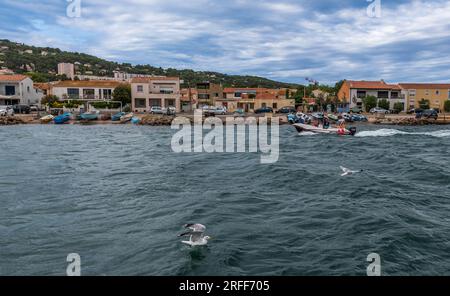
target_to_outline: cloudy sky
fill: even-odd
[[[174,68],[216,71],[231,74],[250,74],[288,82],[304,82],[304,77],[311,77],[323,83],[332,83],[341,79],[384,79],[391,82],[450,82],[450,1],[434,0],[401,1],[397,0],[375,0],[381,2],[381,17],[374,17],[374,10],[369,15],[366,8],[372,3],[365,0],[341,0],[337,1],[313,0],[184,0],[81,0],[81,18],[68,17],[66,10],[71,1],[63,0],[1,0],[0,11],[0,39],[8,39],[37,46],[59,47],[64,50],[84,52],[114,61]]]

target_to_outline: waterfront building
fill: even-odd
[[[216,102],[223,100],[223,89],[222,85],[208,82],[204,82],[200,83],[196,83],[197,100],[197,106],[199,107],[207,105],[208,106],[220,106],[221,104],[217,105]]]
[[[73,80],[75,75],[74,76],[75,71],[74,64],[70,63],[59,63],[58,66],[58,75],[66,75],[68,78]]]
[[[177,112],[181,112],[181,100],[180,77],[139,77],[137,78],[133,78],[131,82],[132,94],[132,110],[135,112],[150,112],[151,107],[160,107],[164,108],[169,107],[175,107]]]
[[[60,99],[67,100],[65,99],[84,100],[113,100],[112,94],[115,88],[122,84],[121,82],[113,81],[100,81],[96,80],[84,81],[73,81],[69,80],[67,81],[61,81],[56,83],[51,86],[51,94],[56,96]]]
[[[184,112],[188,112],[192,111],[197,108],[198,96],[197,89],[195,88],[184,88],[182,89],[181,90],[181,94],[180,98],[181,102],[181,110]]]
[[[287,93],[287,89],[277,89],[255,88],[224,88],[224,95],[223,99],[217,102],[232,112],[237,109],[242,109],[246,112],[250,112],[263,107],[271,107],[276,111],[282,107],[291,106],[295,106],[295,100],[291,100],[286,97]]]
[[[42,92],[34,88],[32,80],[28,76],[22,75],[4,75],[0,74],[0,105],[13,105],[17,104],[28,105],[39,105],[42,97]]]
[[[428,102],[430,108],[438,109],[443,112],[445,102],[450,100],[450,84],[423,83],[400,83],[399,85],[402,90],[402,95],[404,96],[407,108],[409,109],[414,108],[420,108],[421,101],[423,100]]]
[[[401,89],[399,85],[395,84],[387,84],[384,80],[376,81],[357,81],[345,80],[338,93],[338,97],[340,101],[348,103],[350,108],[357,107],[363,108],[363,99],[368,96],[373,96],[379,99],[386,99],[390,104],[390,108],[393,109],[394,104],[398,102],[404,104],[404,111],[406,108],[405,99],[401,95]]]

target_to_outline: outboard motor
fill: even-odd
[[[352,127],[349,129],[350,133],[351,136],[355,136],[355,135],[357,131],[356,127]]]

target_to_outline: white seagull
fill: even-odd
[[[353,171],[347,168],[340,166],[340,167],[343,172],[343,174],[341,174],[342,177],[355,174],[358,173],[364,172],[362,171],[364,170],[357,171]]]
[[[206,228],[204,225],[200,224],[187,224],[183,227],[190,230],[186,232],[179,235],[179,237],[188,236],[189,236],[189,241],[183,241],[181,242],[192,247],[198,246],[202,246],[207,245],[208,241],[208,240],[212,238],[208,236],[204,236],[204,231],[205,233]]]

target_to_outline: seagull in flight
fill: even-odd
[[[347,168],[340,166],[340,167],[343,172],[343,174],[341,174],[342,177],[355,174],[358,173],[364,172],[362,171],[364,170],[357,171],[353,171]]]
[[[188,230],[187,231],[179,235],[179,237],[189,236],[189,241],[182,241],[182,243],[188,245],[192,247],[198,246],[202,246],[207,245],[208,241],[212,237],[206,236],[204,235],[206,228],[204,225],[200,224],[187,224],[183,227]]]

